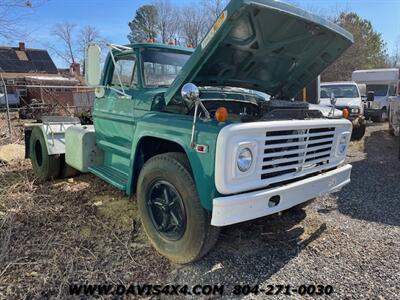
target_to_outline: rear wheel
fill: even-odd
[[[138,207],[144,229],[150,241],[159,253],[176,263],[183,264],[192,262],[197,260],[207,253],[217,241],[220,228],[210,225],[210,213],[201,206],[191,172],[189,163],[185,155],[181,153],[168,153],[153,157],[146,162],[139,176],[137,187],[137,195]]]
[[[60,170],[60,160],[59,155],[49,155],[47,149],[46,143],[44,139],[43,134],[40,128],[34,127],[32,131],[30,139],[30,157],[34,173],[40,180],[44,181],[57,178]]]
[[[387,119],[387,115],[386,108],[382,108],[384,109],[381,109],[380,114],[379,116],[373,117],[371,118],[373,122],[382,122],[386,120]]]

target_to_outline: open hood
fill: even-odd
[[[335,24],[297,8],[279,1],[269,0],[231,0],[214,25],[194,52],[170,87],[165,96],[167,104],[174,96],[180,94],[181,87],[187,82],[191,82],[201,86],[228,86],[246,88],[264,92],[276,98],[287,99],[294,97],[301,89],[313,80],[345,51],[354,42],[351,34]]]

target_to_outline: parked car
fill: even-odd
[[[358,86],[355,82],[346,82],[325,82],[321,83],[320,88],[320,104],[323,105],[330,106],[331,105],[330,101],[332,96],[336,98],[335,107],[342,110],[347,108],[348,114],[347,118],[353,123],[352,140],[360,140],[364,136],[366,128],[366,124],[364,116],[364,110],[360,92]]]
[[[375,122],[382,122],[388,118],[389,106],[390,98],[393,97],[398,96],[398,92],[400,79],[400,73],[398,68],[389,68],[387,69],[379,69],[357,70],[352,73],[352,80],[358,83],[366,84],[367,99],[364,103],[364,114],[366,118],[370,118]]]
[[[85,62],[86,79],[88,84],[96,87],[96,98],[93,109],[93,125],[76,124],[76,120],[51,120],[26,128],[26,133],[31,135],[26,147],[36,176],[43,180],[59,177],[65,164],[82,172],[90,172],[130,195],[135,194],[144,230],[157,251],[175,263],[187,263],[195,261],[207,253],[217,241],[220,227],[269,215],[300,205],[322,194],[338,190],[350,182],[351,165],[344,163],[353,127],[347,119],[327,119],[319,110],[309,110],[307,103],[290,101],[296,94],[341,55],[353,42],[352,35],[337,25],[312,14],[279,1],[261,0],[246,1],[232,0],[228,5],[196,50],[168,45],[144,43],[126,46],[110,45],[111,50],[101,73],[99,45],[88,46]],[[244,88],[262,92],[271,96],[270,100],[236,88]]]

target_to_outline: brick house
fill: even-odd
[[[52,104],[63,107],[71,107],[83,105],[79,99],[90,97],[92,99],[93,91],[81,88],[84,84],[80,72],[80,68],[79,64],[72,65],[68,72],[64,72],[60,73],[50,56],[47,50],[26,48],[24,43],[20,42],[18,47],[0,47],[0,106],[5,104],[3,81],[5,83],[10,106],[21,106],[30,104],[32,101]],[[82,93],[88,93],[87,97],[82,97]]]

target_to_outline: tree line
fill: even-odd
[[[202,0],[199,5],[194,8],[190,6],[180,6],[174,5],[168,0],[158,0],[150,4],[144,5],[137,9],[134,19],[128,23],[130,30],[128,38],[131,43],[139,42],[154,41],[165,43],[173,43],[179,45],[189,45],[196,47],[216,19],[222,11],[227,1],[219,0]],[[370,21],[362,18],[356,12],[340,12],[338,15],[330,17],[332,21],[352,33],[354,38],[354,44],[333,64],[322,74],[322,81],[351,80],[351,72],[358,69],[380,68],[400,65],[400,40],[392,56],[387,55],[386,45],[381,34],[375,31]]]
[[[153,41],[164,43],[172,43],[178,45],[196,47],[202,39],[227,4],[228,0],[201,0],[189,4],[185,1],[183,5],[178,5],[168,0],[154,0],[150,3],[139,7],[133,14],[133,19],[127,22],[127,38],[130,43]],[[352,33],[354,37],[354,44],[335,62],[322,74],[322,81],[345,80],[350,80],[352,71],[359,69],[379,68],[400,66],[400,35],[391,54],[388,54],[387,46],[381,34],[374,29],[372,23],[368,20],[363,18],[355,12],[343,11],[329,17],[332,21]],[[84,59],[84,51],[86,43],[95,42],[105,45],[99,29],[93,26],[78,27],[77,25],[65,21],[54,25],[51,34],[59,42],[55,45],[45,45],[48,49],[62,59],[67,64],[78,62],[82,63]],[[45,5],[46,0],[1,0],[0,5],[0,40],[22,39],[23,34],[21,16],[28,14],[34,8],[41,5]]]
[[[169,0],[155,0],[153,3],[141,6],[136,11],[134,19],[128,23],[130,31],[128,35],[128,40],[132,43],[151,41],[157,41],[163,43],[172,43],[178,45],[188,45],[196,47],[228,2],[227,0],[202,0],[197,4],[192,3],[181,6],[174,4]]]

